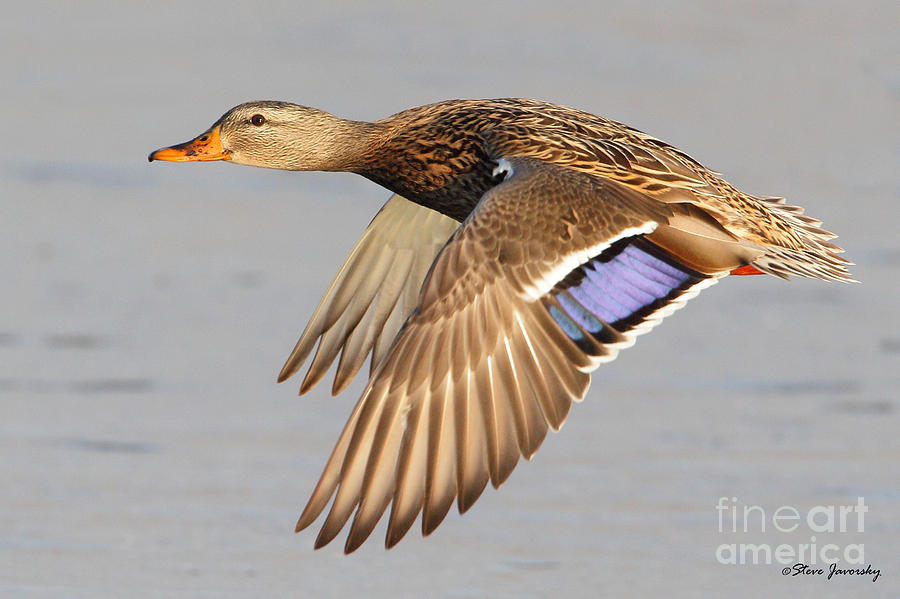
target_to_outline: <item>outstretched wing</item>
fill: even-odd
[[[332,390],[335,396],[348,385],[370,353],[372,368],[381,360],[400,328],[415,306],[423,280],[435,257],[461,223],[435,211],[409,201],[395,193],[371,222],[341,267],[319,304],[279,375],[278,381],[282,382],[298,371],[318,341],[318,347],[299,391],[305,393],[321,380],[337,356],[341,354]]]
[[[442,520],[456,498],[461,513],[473,504],[490,480],[496,488],[506,480],[521,456],[528,458],[538,449],[548,429],[561,427],[573,401],[582,399],[589,385],[589,373],[694,294],[716,280],[717,274],[702,274],[680,263],[676,254],[661,249],[646,238],[674,215],[669,208],[619,184],[526,157],[503,159],[512,174],[487,193],[438,256],[424,284],[415,309],[383,361],[378,365],[352,414],[296,527],[307,528],[335,497],[315,545],[319,548],[333,539],[356,510],[344,551],[354,551],[368,536],[392,502],[386,545],[390,548],[404,536],[421,510],[423,534],[429,534]]]

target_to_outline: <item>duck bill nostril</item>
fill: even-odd
[[[215,126],[193,140],[154,151],[147,157],[150,162],[157,160],[183,162],[188,161],[201,161],[230,160],[230,153],[222,147],[219,126]]]

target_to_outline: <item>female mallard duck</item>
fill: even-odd
[[[280,374],[280,382],[297,372],[318,341],[318,348],[300,388],[301,395],[315,385],[341,353],[332,392],[343,390],[371,351],[370,378],[297,525],[298,531],[310,525],[335,496],[316,543],[317,549],[332,540],[356,510],[344,551],[357,549],[393,501],[385,545],[397,544],[422,510],[422,530],[427,535],[439,525],[456,497],[461,514],[475,502],[490,480],[496,488],[506,480],[521,456],[531,458],[549,429],[560,429],[573,401],[582,400],[589,385],[589,373],[702,290],[728,274],[798,275],[837,281],[852,281],[831,233],[783,199],[746,195],[676,148],[623,124],[570,108],[526,99],[447,101],[411,109],[373,123],[344,120],[319,110],[282,102],[251,102],[232,108],[207,131],[191,141],[153,152],[149,160],[192,161],[217,160],[287,170],[351,171],[395,192],[369,225],[332,282]]]

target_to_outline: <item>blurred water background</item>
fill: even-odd
[[[0,131],[0,595],[12,597],[366,597],[829,596],[895,596],[900,590],[900,310],[900,175],[900,9],[896,2],[280,2],[150,2],[15,3],[4,7],[0,27]],[[787,196],[838,233],[861,286],[747,276],[719,283],[595,375],[592,389],[557,435],[499,491],[488,491],[465,518],[452,514],[430,539],[413,532],[392,552],[382,549],[383,526],[356,555],[343,557],[340,541],[314,553],[314,533],[292,534],[294,523],[362,386],[358,380],[341,398],[330,399],[326,383],[299,400],[297,379],[276,387],[274,377],[339,263],[389,193],[354,175],[277,172],[223,164],[147,164],[148,151],[195,136],[237,102],[283,98],[350,118],[376,119],[408,107],[453,97],[533,96],[615,118],[677,145],[749,193]],[[864,543],[866,561],[883,570],[882,578],[786,578],[778,565],[722,565],[714,557],[720,543],[809,543],[811,531],[719,534],[715,506],[722,496],[767,508],[867,503],[864,533],[818,534],[818,543]]]

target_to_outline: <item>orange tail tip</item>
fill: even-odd
[[[765,274],[764,272],[751,265],[745,265],[730,271],[730,275],[760,275]]]

